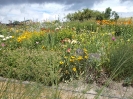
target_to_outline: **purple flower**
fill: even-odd
[[[5,44],[3,43],[0,44],[2,45],[0,46],[5,47]]]
[[[115,41],[117,39],[114,37],[112,37],[112,40]]]

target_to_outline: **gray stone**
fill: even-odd
[[[89,59],[91,60],[95,60],[100,61],[101,59],[101,55],[98,53],[89,53]]]
[[[76,51],[76,55],[80,56],[84,56],[85,54],[83,50],[83,49],[78,48]]]

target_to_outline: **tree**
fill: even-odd
[[[106,19],[110,19],[111,15],[111,13],[112,9],[109,7],[105,9],[104,18]]]
[[[13,24],[15,25],[19,25],[21,23],[18,21],[14,21]]]
[[[119,15],[114,11],[112,12],[112,16],[114,20],[118,20],[119,19]]]
[[[91,10],[87,8],[88,9],[83,9],[83,12],[82,13],[85,20],[87,20],[91,18],[92,16],[93,10]]]
[[[83,21],[84,20],[83,13],[80,11],[78,11],[78,19],[79,21]]]
[[[104,19],[104,12],[95,11],[95,15],[94,13],[95,17],[95,19],[97,20],[101,20],[100,21]]]
[[[73,17],[74,15],[75,14],[70,14],[70,13],[65,17],[70,21],[74,21]]]
[[[69,13],[66,18],[71,21],[77,21],[75,20],[81,21],[91,19],[101,20],[105,19],[108,20],[112,17],[113,17],[115,21],[116,20],[120,17],[119,16],[115,11],[111,11],[113,10],[109,7],[105,9],[105,12],[101,12],[96,10],[92,10],[87,8],[88,9],[84,9],[81,11],[76,12],[71,14]]]
[[[102,21],[103,19],[103,18],[102,14],[100,14],[96,16],[96,20],[98,20]]]
[[[74,20],[79,20],[80,15],[79,14],[78,12],[75,12],[73,16]]]

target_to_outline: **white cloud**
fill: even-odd
[[[52,3],[36,4],[35,3],[33,4],[24,4],[10,5],[1,7],[0,14],[0,21],[2,21],[4,23],[8,23],[10,19],[11,20],[15,21],[13,20],[23,21],[25,18],[25,20],[30,19],[34,21],[39,20],[37,21],[48,20],[57,20],[59,16],[59,19],[63,19],[63,17],[69,13],[76,11],[81,9],[68,9],[70,8],[74,5],[72,4],[71,5],[67,5]],[[125,17],[126,16],[133,16],[133,7],[131,2],[130,1],[120,2],[120,0],[103,0],[103,2],[99,3],[95,3],[93,7],[91,9],[95,10],[104,11],[107,7],[111,7],[112,10],[121,13],[119,14]],[[85,6],[83,5],[79,8],[83,8]],[[75,5],[75,6],[79,6],[77,5]]]
[[[45,19],[49,20],[53,20],[58,19],[58,16],[61,20],[64,16],[65,15],[67,15],[65,14],[71,11],[65,11],[65,7],[66,6],[57,4],[53,3],[49,4],[51,3],[47,4],[34,4],[28,5],[30,4],[13,5],[9,5],[2,8],[2,10],[0,10],[0,21],[2,21],[4,23],[8,23],[10,19],[11,20],[16,21],[14,20],[23,21],[25,18],[25,20],[30,19],[34,21],[39,20],[37,21],[47,20]]]
[[[133,14],[130,13],[133,13],[133,7],[131,2],[130,1],[126,1],[122,3],[122,2],[119,1],[121,0],[103,0],[103,2],[98,4],[93,4],[95,5],[91,8],[94,10],[105,11],[105,9],[109,7],[114,11],[118,12],[119,15],[123,17],[125,17],[132,16]]]

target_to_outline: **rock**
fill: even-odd
[[[89,53],[89,59],[91,60],[95,60],[100,61],[101,60],[101,56],[100,53]]]
[[[83,49],[78,48],[76,51],[76,55],[80,56],[84,56],[85,54],[83,50]]]

